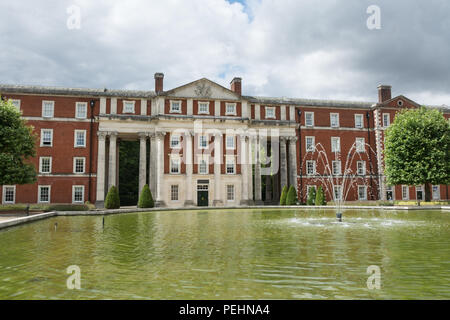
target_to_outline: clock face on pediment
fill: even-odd
[[[207,79],[201,79],[188,84],[171,90],[166,94],[174,97],[186,98],[201,99],[210,99],[233,100],[239,100],[239,96],[232,91],[214,82]]]

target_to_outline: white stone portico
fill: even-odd
[[[132,140],[139,141],[139,190],[135,191],[139,194],[148,179],[156,206],[185,207],[201,205],[216,206],[231,206],[263,204],[263,184],[268,186],[265,190],[265,203],[270,204],[277,203],[282,187],[288,183],[297,187],[297,163],[296,146],[298,125],[295,121],[250,119],[251,105],[244,97],[207,79],[201,79],[189,84],[158,94],[142,102],[140,115],[106,114],[106,108],[101,108],[102,112],[98,118],[97,206],[102,207],[108,188],[118,184],[118,154],[117,140]],[[185,101],[187,111],[178,113],[166,112],[170,101]],[[194,106],[198,101],[209,101],[209,115],[195,115]],[[235,114],[224,114],[223,106],[227,104],[240,103],[241,110]],[[172,135],[180,136],[181,148],[176,150],[169,148]],[[199,159],[208,159],[207,172],[199,172]],[[171,161],[180,158],[179,172],[172,172]],[[206,136],[208,141],[205,149],[199,148],[199,136]],[[227,145],[228,136],[235,138],[233,148]]]

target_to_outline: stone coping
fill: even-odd
[[[139,212],[162,212],[166,211],[207,210],[219,211],[222,210],[249,209],[296,209],[335,210],[337,206],[233,206],[229,207],[191,207],[169,208],[134,208],[112,209],[85,211],[57,211],[32,215],[8,220],[0,222],[0,229],[6,228],[30,222],[57,216],[96,216],[116,214]],[[342,206],[341,209],[346,209],[395,210],[443,210],[445,211],[450,210],[450,206],[424,206],[420,207],[414,206]]]

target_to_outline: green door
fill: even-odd
[[[208,191],[198,191],[197,205],[200,206],[208,206]]]

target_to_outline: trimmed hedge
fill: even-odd
[[[317,190],[315,201],[315,205],[321,206],[326,205],[325,197],[324,192],[322,186],[319,186]]]
[[[47,212],[52,211],[86,211],[91,210],[92,205],[86,204],[50,204],[46,205],[42,204],[31,204],[29,209],[32,211],[43,211]],[[9,205],[0,205],[0,212],[16,211],[21,212],[25,212],[26,210],[27,204],[13,204]]]
[[[138,208],[152,208],[154,207],[154,203],[151,192],[148,185],[146,184],[145,184],[141,192],[138,203]]]
[[[106,209],[116,209],[120,208],[120,199],[118,191],[116,187],[114,186],[112,186],[109,190],[106,197],[104,205]]]
[[[286,205],[286,202],[288,190],[287,186],[284,186],[282,190],[282,192],[280,198],[280,205]]]
[[[311,187],[308,192],[306,204],[311,206],[316,204],[316,189],[312,187]]]
[[[295,189],[294,186],[290,186],[289,190],[287,194],[286,203],[286,205],[296,205],[297,203],[297,194]]]

